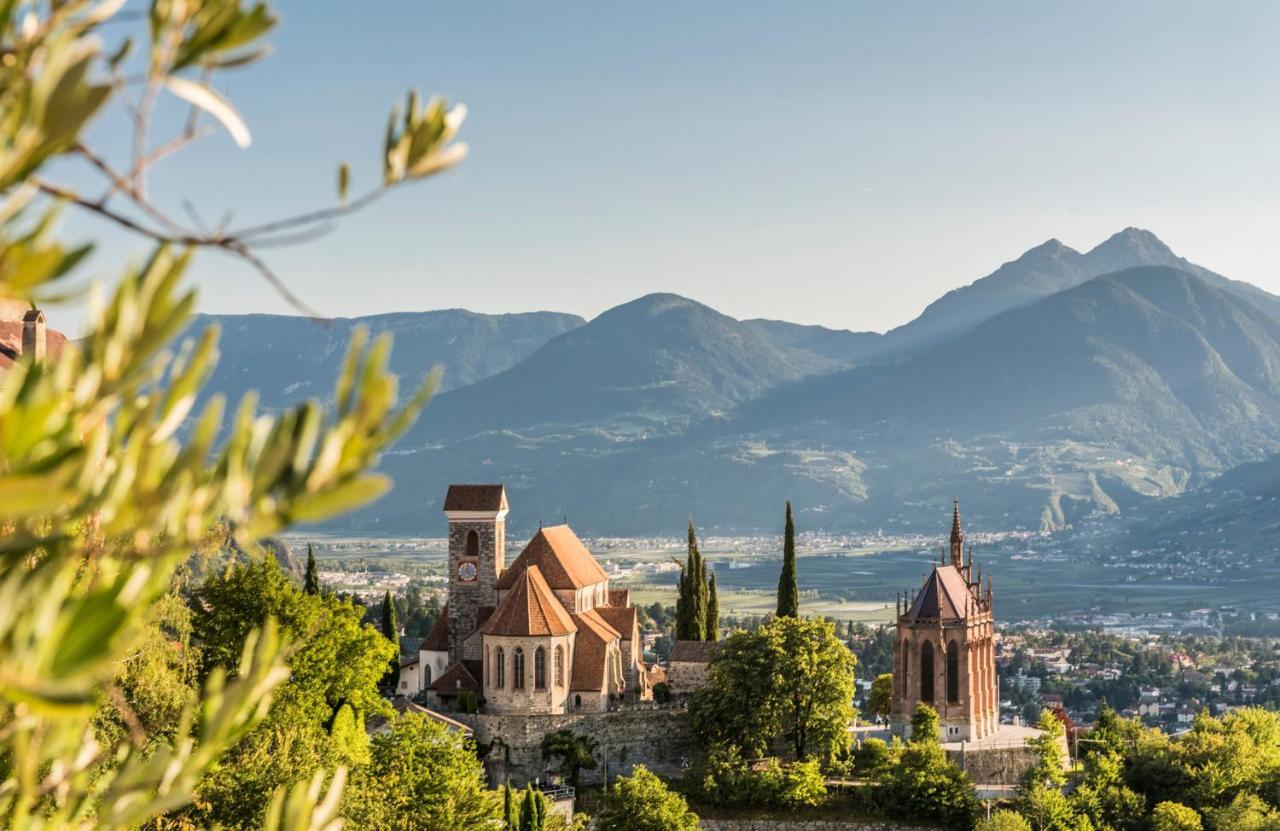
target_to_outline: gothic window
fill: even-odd
[[[902,682],[899,688],[905,692],[908,688],[908,680],[910,677],[910,642],[904,639],[902,643],[902,648],[901,652],[902,658]]]
[[[495,651],[495,668],[494,675],[496,680],[495,687],[499,689],[503,688],[505,684],[505,657],[503,647],[498,647]]]
[[[475,530],[470,530],[467,535],[465,552],[467,557],[478,557],[480,544],[478,532]]]
[[[525,665],[523,649],[518,646],[513,653],[513,689],[525,689]]]
[[[931,641],[924,641],[920,651],[920,700],[926,703],[932,704],[935,698],[934,683],[934,651]]]
[[[554,671],[555,685],[558,687],[564,687],[564,651],[562,646],[556,646],[554,654]]]
[[[952,640],[948,645],[946,659],[946,687],[948,703],[955,704],[960,702],[959,661],[959,647],[956,641]]]
[[[538,647],[535,652],[534,661],[534,679],[535,689],[541,690],[546,688],[546,662],[545,651],[543,647]]]
[[[424,687],[429,686],[432,682],[432,671],[430,665],[425,665],[423,670],[424,674],[424,680],[423,685]]]

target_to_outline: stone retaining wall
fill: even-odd
[[[509,780],[520,785],[536,779],[547,780],[549,763],[542,760],[540,745],[545,734],[565,729],[596,740],[597,769],[581,771],[582,784],[601,784],[607,766],[609,778],[629,774],[638,763],[665,775],[679,775],[692,760],[692,747],[687,710],[642,708],[609,712],[538,715],[453,714],[454,718],[473,727],[478,745],[490,747],[484,761],[490,783],[496,785]]]

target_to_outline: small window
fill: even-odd
[[[581,696],[576,694],[574,699],[575,703],[575,709],[580,709],[582,704]]]
[[[523,648],[517,647],[513,653],[513,689],[525,689],[525,666]]]
[[[480,542],[477,530],[470,530],[467,535],[465,552],[467,557],[478,557]]]

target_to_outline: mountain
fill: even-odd
[[[806,351],[821,359],[828,361],[832,369],[844,368],[867,358],[878,352],[883,335],[873,332],[856,332],[848,330],[838,330],[816,325],[802,325],[783,321],[763,319],[751,319],[742,322],[763,334],[780,347]]]
[[[514,366],[554,337],[584,324],[582,317],[550,312],[489,315],[454,309],[335,319],[323,322],[292,316],[258,314],[197,316],[185,335],[195,336],[211,325],[220,326],[220,360],[206,392],[222,392],[234,403],[250,390],[258,390],[263,407],[284,408],[310,396],[328,401],[344,354],[355,328],[362,325],[374,336],[387,332],[395,337],[390,366],[400,376],[402,389],[414,389],[437,364],[443,368],[442,390],[465,386]]]
[[[841,362],[814,349],[788,344],[782,328],[746,324],[689,299],[671,294],[651,294],[604,312],[585,325],[556,336],[516,366],[463,389],[439,396],[413,434],[417,440],[455,439],[501,430],[559,434],[571,428],[626,441],[676,432],[703,418],[723,418],[740,404],[780,384],[831,368]]]
[[[1139,266],[1167,266],[1187,272],[1256,306],[1272,318],[1280,320],[1280,298],[1246,283],[1230,280],[1178,256],[1151,232],[1129,226],[1085,253],[1081,253],[1053,238],[971,284],[951,291],[932,303],[914,320],[888,332],[873,351],[881,355],[926,347],[967,331],[995,315],[1075,286],[1101,275]]]

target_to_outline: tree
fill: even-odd
[[[1038,785],[1061,789],[1067,780],[1063,763],[1063,752],[1065,737],[1065,729],[1062,722],[1047,708],[1042,711],[1037,723],[1040,734],[1027,741],[1027,746],[1032,750],[1036,761],[1022,776],[1020,787],[1026,790]]]
[[[925,744],[936,745],[940,743],[941,738],[940,721],[936,711],[933,707],[921,701],[916,707],[910,722],[910,735],[908,741],[912,744]]]
[[[666,785],[643,765],[638,765],[630,776],[618,778],[607,794],[605,810],[598,817],[598,831],[698,831],[700,818],[690,810],[684,798],[668,789]]]
[[[676,618],[676,639],[701,641],[707,639],[707,629],[708,603],[705,565],[702,560],[699,549],[694,526],[691,519],[688,526],[687,555],[686,562],[681,568]]]
[[[786,513],[784,537],[783,563],[779,581],[776,613],[778,617],[797,617],[799,613],[799,598],[796,567],[795,534],[791,503],[788,499],[786,506]]]
[[[585,769],[592,770],[597,767],[597,761],[593,755],[596,748],[596,742],[589,737],[576,734],[569,730],[563,729],[545,735],[541,743],[541,753],[544,761],[555,759],[559,760],[559,770],[566,775],[571,786],[577,787],[581,770]]]
[[[1020,815],[1014,811],[1004,810],[997,810],[990,817],[979,820],[975,827],[975,831],[1033,831],[1032,826]]]
[[[778,617],[754,631],[738,631],[729,636],[711,659],[707,684],[695,694],[692,716],[695,734],[704,746],[737,745],[750,755],[762,755],[776,737],[786,739],[798,760],[813,754],[828,757],[843,751],[848,745],[847,727],[854,715],[852,704],[856,661],[828,621]]]
[[[0,6],[0,299],[35,305],[56,302],[91,246],[65,246],[54,238],[55,202],[69,204],[156,243],[150,256],[127,271],[96,307],[84,337],[45,362],[22,357],[0,378],[0,468],[4,472],[0,517],[5,552],[0,567],[0,643],[5,644],[0,696],[0,827],[133,829],[185,805],[227,751],[260,724],[290,673],[289,647],[270,618],[244,636],[234,672],[207,671],[201,690],[183,703],[172,739],[131,720],[127,700],[108,693],[113,679],[146,638],[155,607],[206,529],[223,520],[242,551],[298,522],[317,522],[363,506],[385,492],[390,482],[372,472],[382,451],[411,424],[431,389],[426,385],[398,407],[395,380],[386,371],[389,339],[353,341],[339,377],[331,413],[310,402],[278,414],[259,414],[249,398],[226,424],[218,397],[194,410],[215,360],[217,330],[172,350],[165,349],[189,323],[196,298],[181,284],[195,248],[214,249],[254,268],[301,308],[257,253],[262,243],[285,243],[370,203],[391,189],[455,165],[466,149],[453,143],[463,111],[411,97],[409,111],[388,129],[378,186],[346,202],[349,170],[342,165],[334,206],[265,225],[205,229],[165,212],[148,198],[147,177],[153,162],[200,138],[202,118],[214,118],[244,145],[249,131],[230,102],[212,90],[224,71],[266,55],[264,39],[277,21],[265,3],[219,0],[152,3],[144,14],[115,2],[62,1]],[[276,792],[263,828],[330,829],[346,775],[340,770],[315,770]],[[169,93],[193,106],[178,135],[155,142],[156,105]],[[97,742],[88,720],[103,699],[116,707],[130,737]],[[71,157],[83,160],[107,191],[87,195],[57,179]],[[94,144],[117,123],[130,124],[131,140],[107,142],[127,154],[104,153]],[[133,41],[143,42],[138,59],[124,60]],[[122,119],[102,118],[119,99]]]
[[[307,560],[304,578],[304,592],[310,595],[318,595],[321,589],[318,574],[317,566],[314,555],[312,544],[308,543],[307,550]]]
[[[719,621],[718,596],[715,574],[713,570],[707,585],[707,609],[705,631],[705,641],[718,641],[720,625]]]
[[[509,781],[503,785],[503,822],[504,831],[519,831],[520,823],[520,809],[514,790]]]
[[[385,674],[382,680],[382,687],[394,690],[398,681],[400,652],[399,639],[399,630],[395,605],[389,589],[385,592],[381,612],[381,618],[380,629],[382,634],[395,647],[393,656],[389,659]]]
[[[372,738],[370,765],[355,769],[342,810],[352,831],[489,831],[504,820],[496,794],[486,790],[483,771],[470,740],[419,714],[407,714],[392,721],[390,730]]]
[[[1201,818],[1195,810],[1179,803],[1167,801],[1156,805],[1152,814],[1152,831],[1202,831],[1203,825]]]
[[[882,776],[874,791],[874,800],[879,809],[888,816],[900,819],[932,821],[948,827],[967,828],[977,815],[979,805],[973,785],[965,772],[948,760],[940,744],[935,741],[914,741],[896,751],[896,759]]]
[[[882,673],[875,678],[868,694],[867,705],[871,715],[881,718],[887,718],[891,712],[893,689],[893,673]]]

